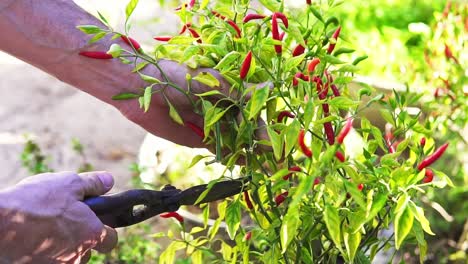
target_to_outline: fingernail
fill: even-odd
[[[98,176],[100,180],[103,184],[106,189],[111,189],[114,183],[114,180],[112,175],[108,173],[102,173],[98,175]]]

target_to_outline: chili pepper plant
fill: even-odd
[[[162,215],[177,220],[181,236],[168,233],[173,241],[160,256],[160,263],[173,263],[176,252],[182,252],[196,264],[204,261],[225,262],[296,263],[330,263],[343,262],[370,263],[378,252],[390,248],[401,250],[404,243],[416,244],[422,262],[427,252],[426,235],[434,235],[417,196],[430,188],[440,188],[451,183],[447,175],[430,167],[451,146],[435,144],[421,124],[421,114],[412,115],[406,108],[420,97],[394,92],[392,97],[377,93],[372,87],[364,86],[358,91],[352,91],[349,85],[366,57],[365,51],[355,51],[347,47],[347,36],[357,33],[347,31],[332,13],[341,6],[336,1],[305,1],[300,9],[290,9],[283,1],[263,0],[255,4],[247,0],[231,1],[193,1],[182,3],[174,12],[181,20],[181,32],[172,36],[154,36],[154,49],[144,50],[128,30],[129,19],[138,4],[138,0],[131,0],[126,9],[126,32],[115,32],[109,27],[82,25],[77,28],[92,36],[89,42],[95,42],[108,35],[124,40],[125,45],[114,44],[106,51],[82,51],[81,55],[94,59],[119,59],[124,63],[133,65],[135,73],[149,84],[139,91],[115,95],[114,100],[139,100],[143,115],[148,109],[153,94],[175,90],[189,97],[193,96],[190,87],[196,82],[211,87],[209,91],[195,95],[197,99],[192,101],[193,111],[204,118],[203,128],[181,118],[175,105],[168,98],[169,114],[183,129],[192,129],[213,151],[213,157],[197,156],[192,162],[221,163],[226,166],[225,173],[215,181],[236,177],[232,172],[238,165],[242,176],[251,178],[250,183],[242,193],[217,204],[218,216],[213,224],[208,225],[209,207],[204,205],[204,225],[189,229],[179,214],[171,213]],[[185,76],[188,90],[176,85],[168,79],[158,64],[159,59],[173,60],[192,68],[214,68],[229,84],[228,92],[221,92],[219,79],[207,71]],[[382,117],[392,125],[392,138],[388,138],[360,112],[374,105],[381,107]],[[160,69],[162,79],[141,73],[150,64]],[[219,239],[218,235],[224,221],[229,239]],[[382,236],[382,230],[389,230],[390,236]],[[108,25],[104,17],[100,15],[102,22]]]

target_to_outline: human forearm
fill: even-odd
[[[118,39],[112,41],[107,37],[97,43],[89,45],[84,34],[75,27],[79,25],[87,24],[105,27],[100,21],[83,10],[70,0],[45,0],[41,1],[25,0],[12,1],[7,5],[0,8],[0,49],[45,71],[61,80],[78,88],[110,104],[112,95],[125,91],[134,91],[143,84],[137,75],[131,73],[132,66],[123,64],[116,60],[95,60],[79,56],[79,50],[99,50],[106,51],[112,42],[126,45]]]

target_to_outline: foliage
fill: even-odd
[[[432,138],[433,120],[425,119],[422,111],[415,114],[409,108],[421,100],[422,94],[396,93],[385,96],[366,86],[354,93],[349,85],[364,57],[359,54],[350,61],[346,54],[352,53],[339,34],[341,23],[331,10],[339,8],[338,3],[304,5],[298,9],[290,9],[281,2],[270,0],[260,0],[262,8],[244,1],[194,1],[179,8],[176,12],[184,25],[191,24],[188,33],[170,38],[167,44],[157,45],[153,53],[145,53],[131,45],[131,50],[112,44],[107,53],[129,65],[138,59],[146,62],[134,65],[136,72],[150,64],[158,67],[158,58],[166,58],[183,63],[192,68],[211,67],[218,70],[231,85],[229,95],[218,91],[219,81],[208,72],[186,77],[189,88],[193,82],[202,83],[214,89],[198,95],[199,100],[193,102],[193,111],[204,117],[204,141],[216,150],[208,163],[217,162],[226,165],[226,175],[220,175],[220,180],[231,177],[230,173],[242,157],[241,174],[252,179],[246,196],[253,200],[253,208],[240,195],[218,204],[216,222],[208,226],[209,206],[204,207],[204,226],[189,228],[184,224],[178,225],[181,234],[177,236],[170,230],[167,235],[173,241],[160,256],[160,263],[173,263],[177,252],[183,251],[194,263],[209,262],[247,262],[282,263],[299,262],[334,263],[338,261],[370,263],[378,252],[390,246],[403,251],[407,242],[415,242],[419,248],[421,263],[425,258],[428,248],[424,233],[433,235],[419,197],[428,190],[453,185],[449,177],[441,171],[433,169],[438,181],[424,181],[429,168],[420,169],[416,167],[440,145]],[[188,97],[192,94],[172,83],[162,71],[162,80],[139,73],[149,85],[139,94],[119,94],[114,99],[138,99],[143,110],[148,111],[153,93],[166,93],[166,89],[175,89]],[[361,113],[371,106],[379,106],[381,116],[392,128],[385,134]],[[343,145],[334,141],[346,123],[354,121],[355,138],[361,138],[364,144],[356,144],[348,137]],[[80,29],[95,41],[108,34],[118,37],[126,34],[82,24]],[[262,14],[266,8],[275,14],[259,20],[242,22],[248,11]],[[191,120],[183,120],[168,98],[169,114],[176,123],[183,124]],[[139,1],[131,0],[126,8],[127,24]],[[228,238],[219,241],[218,235],[222,221],[226,223]],[[395,232],[389,237],[381,236],[380,232],[393,226]],[[305,51],[294,56],[297,45],[302,45]],[[286,110],[290,117],[283,120],[277,117]],[[258,136],[262,132],[268,134],[268,141]],[[345,38],[353,33],[343,28]],[[289,169],[297,166],[300,170],[293,173]],[[423,137],[428,141],[424,144],[420,143]],[[289,20],[282,19],[283,12]],[[243,222],[243,216],[251,219]]]

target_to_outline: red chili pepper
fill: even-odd
[[[249,51],[246,56],[240,70],[240,77],[243,81],[245,79],[250,69],[251,65],[252,56],[252,52],[250,51]]]
[[[353,120],[352,118],[348,118],[346,123],[345,125],[337,137],[336,140],[338,144],[342,144],[344,140],[345,137],[347,136],[351,129],[352,128]]]
[[[309,74],[310,74],[315,71],[316,66],[320,63],[320,59],[319,58],[315,58],[311,60],[308,65],[308,70]]]
[[[390,132],[388,133],[384,136],[385,142],[388,148],[390,154],[391,153],[395,153],[395,149],[392,143],[393,138],[393,134]]]
[[[193,131],[201,138],[205,138],[204,130],[198,126],[191,122],[187,121],[186,123],[185,121],[185,125],[188,127]]]
[[[274,40],[276,40],[281,41],[281,37],[280,37],[278,24],[277,19],[277,13],[274,13],[272,16],[272,22],[271,20],[272,26],[272,36]],[[279,54],[283,53],[282,52],[282,45],[274,45],[276,53]]]
[[[239,38],[241,38],[241,30],[235,22],[231,20],[228,20],[227,23],[236,31],[238,39]]]
[[[275,202],[277,206],[278,206],[284,202],[288,195],[288,194],[287,190],[286,192],[284,192],[280,194],[275,197]]]
[[[184,25],[179,33],[180,36],[181,34],[185,33],[186,29],[191,27],[191,23],[189,23],[191,22],[187,23]]]
[[[297,86],[299,83],[298,79],[301,79],[307,82],[309,81],[309,76],[304,75],[302,72],[298,72],[298,74],[297,72],[293,78],[293,86]]]
[[[445,48],[444,51],[445,55],[448,60],[452,59],[458,64],[459,64],[458,60],[453,54],[450,48],[447,44],[445,44]]]
[[[196,2],[196,0],[192,0],[189,2],[189,6],[190,8],[194,7],[194,6]]]
[[[95,59],[113,59],[113,57],[112,55],[105,52],[99,51],[82,51],[78,53],[80,54],[79,55]]]
[[[155,40],[162,41],[166,42],[171,40],[172,38],[172,36],[158,36],[154,37]]]
[[[423,183],[428,183],[432,182],[434,177],[434,173],[431,169],[427,168],[426,167],[425,176],[423,180]]]
[[[163,218],[172,218],[170,217],[174,218],[181,223],[185,222],[184,221],[183,217],[178,213],[176,212],[168,212],[166,213],[160,214],[159,216]]]
[[[246,23],[252,20],[263,19],[267,16],[260,14],[248,14],[244,17],[243,22],[244,23]]]
[[[328,93],[328,83],[323,88],[323,83],[319,76],[314,76],[312,80],[316,83],[318,94],[319,99],[321,100],[325,100]],[[325,122],[324,125],[325,135],[326,133],[328,144],[333,145],[335,141],[335,139],[334,130],[332,125],[331,122]],[[327,117],[329,116],[329,106],[326,102],[322,104],[323,112],[324,116]],[[313,64],[311,68],[315,68],[315,64],[314,66]],[[309,65],[309,69],[312,62],[312,60],[310,64]]]
[[[364,186],[361,182],[357,187],[359,191],[362,191],[364,187]]]
[[[249,241],[251,238],[252,234],[253,233],[249,231],[249,232],[246,233],[244,237],[245,242],[246,241]]]
[[[290,170],[288,171],[293,172],[300,172],[302,171],[300,167],[296,166],[294,166],[288,169]],[[292,173],[290,173],[288,174],[282,178],[285,180],[288,180],[292,175]]]
[[[425,158],[418,166],[418,170],[420,171],[425,168],[429,166],[440,158],[445,151],[448,147],[449,143],[445,143],[439,148],[431,155]]]
[[[284,39],[285,33],[286,32],[284,32],[280,33],[280,37],[279,35],[281,41]]]
[[[197,31],[191,28],[188,28],[188,29],[191,34],[193,38],[196,38],[198,43],[202,43],[202,39],[201,41],[200,36]]]
[[[335,154],[335,157],[341,162],[345,162],[345,157],[343,153],[339,151],[338,150]]]
[[[328,48],[327,53],[330,54],[332,53],[336,45],[336,40],[337,42],[341,29],[341,25],[340,28],[339,26],[333,34],[332,37],[335,41],[335,43],[330,43]]]
[[[423,138],[422,137],[420,141],[420,145],[423,149],[426,143],[426,138],[424,137]]]
[[[336,97],[340,96],[340,92],[336,85],[334,84],[332,84],[331,87],[332,91],[335,97],[336,95]]]
[[[306,145],[304,139],[305,141],[305,130],[303,129],[301,129],[298,136],[298,142],[302,152],[308,157],[312,157],[312,152]]]
[[[279,123],[281,123],[285,117],[294,118],[295,118],[295,116],[292,112],[288,111],[282,111],[278,114],[277,121]]]
[[[249,195],[247,191],[244,191],[244,199],[248,208],[248,209],[252,210],[254,207],[250,199]]]
[[[298,86],[299,82],[298,79],[303,79],[301,78],[305,75],[303,73],[299,72],[295,74],[293,78],[293,85],[294,87]]]
[[[447,1],[446,5],[443,12],[443,17],[446,18],[448,17],[448,12],[449,14],[452,4],[452,2],[451,1]]]
[[[305,51],[305,47],[303,45],[299,44],[294,48],[294,49],[292,53],[292,56],[295,57],[300,55],[304,53]]]
[[[139,52],[142,52],[142,50],[141,46],[137,41],[130,37],[124,36],[122,34],[121,38],[127,45],[131,46],[136,50]]]
[[[332,145],[335,143],[335,139],[334,130],[332,125],[331,122],[325,122],[324,125],[325,135],[326,133],[327,139],[329,144]],[[325,116],[329,116],[328,115],[324,110]],[[328,103],[327,106],[328,108]]]
[[[281,19],[286,28],[288,28],[289,25],[287,17],[283,14],[284,13],[279,12],[274,13],[276,14],[276,18],[277,18]]]
[[[321,179],[320,181],[320,177],[316,177],[314,180],[314,186],[318,185],[319,183],[320,185]]]
[[[211,12],[214,16],[219,18],[223,20],[224,20],[227,18],[216,11],[211,11]]]

